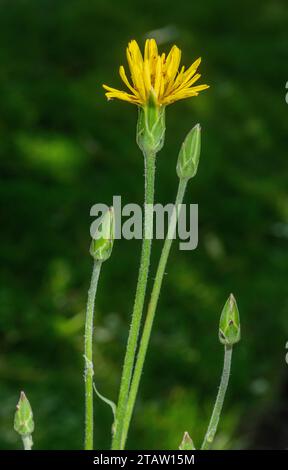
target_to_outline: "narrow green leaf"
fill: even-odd
[[[94,390],[96,394],[100,399],[111,407],[114,419],[115,422],[116,414],[116,410],[117,408],[115,403],[111,400],[110,400],[102,395],[97,389],[95,385],[95,383],[93,383]]]

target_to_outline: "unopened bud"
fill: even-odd
[[[197,172],[200,157],[201,145],[201,128],[198,123],[188,134],[183,142],[179,153],[177,165],[176,170],[177,170],[177,174],[180,179],[189,179],[195,176]]]
[[[103,261],[107,260],[110,256],[112,251],[115,235],[115,229],[114,210],[112,206],[103,216],[99,226],[96,232],[93,237],[90,247],[90,253],[93,258],[97,261]]]
[[[228,299],[225,304],[221,314],[219,328],[219,339],[221,343],[227,346],[231,346],[239,342],[241,336],[240,325],[240,320],[239,313],[236,301],[232,293]]]
[[[19,401],[16,407],[14,422],[14,427],[15,431],[19,433],[22,437],[24,436],[28,436],[32,434],[34,430],[34,425],[32,409],[28,400],[24,392],[22,390]]]
[[[139,107],[139,112],[138,116],[136,140],[138,145],[145,155],[150,152],[155,154],[161,150],[163,146],[165,137],[165,106],[159,106],[156,101],[155,97],[151,91],[148,103],[143,107]]]
[[[195,450],[195,447],[193,441],[188,432],[185,432],[183,436],[182,442],[181,443],[179,447],[179,450],[185,450],[183,451],[190,450]]]

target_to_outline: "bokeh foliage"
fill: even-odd
[[[33,408],[35,423],[35,449],[75,449],[83,447],[83,332],[86,297],[92,261],[89,256],[90,207],[97,202],[111,204],[113,195],[122,195],[122,202],[143,202],[143,161],[135,142],[136,109],[129,104],[106,101],[100,84],[120,85],[117,69],[125,60],[125,46],[131,37],[142,42],[149,31],[161,28],[165,51],[175,41],[183,51],[183,63],[188,64],[201,54],[203,79],[212,87],[197,98],[168,107],[166,144],[157,161],[157,201],[165,203],[174,201],[177,181],[175,169],[179,147],[188,130],[197,122],[201,122],[203,133],[202,154],[198,174],[190,185],[186,202],[199,203],[199,246],[195,252],[180,252],[176,243],[169,262],[150,349],[129,440],[129,448],[177,448],[186,429],[198,446],[203,436],[218,386],[223,350],[217,339],[219,314],[230,291],[236,296],[241,316],[242,341],[235,349],[231,381],[216,445],[221,448],[251,446],[259,417],[276,404],[288,368],[284,360],[288,329],[287,281],[288,277],[287,108],[284,85],[288,79],[287,61],[288,39],[287,30],[288,12],[285,0],[244,0],[240,3],[227,0],[196,2],[163,0],[139,2],[130,0],[0,0],[0,141],[1,197],[0,370],[0,444],[2,448],[22,448],[13,427],[13,416],[20,390],[24,389]],[[101,277],[97,305],[95,340],[95,379],[100,392],[112,399],[116,399],[136,281],[140,242],[118,241]],[[109,448],[112,412],[96,399],[95,422],[97,448]],[[151,275],[152,280],[160,245],[155,244]]]

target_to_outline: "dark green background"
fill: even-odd
[[[286,0],[215,1],[125,0],[0,0],[0,153],[1,182],[0,383],[0,447],[21,449],[21,443],[13,429],[13,414],[20,390],[25,390],[33,407],[36,426],[34,435],[35,449],[79,449],[83,443],[83,336],[85,305],[92,264],[88,252],[89,244],[90,208],[96,201],[111,204],[113,195],[121,195],[123,202],[143,202],[143,159],[135,143],[136,108],[131,105],[115,101],[107,103],[101,86],[103,82],[119,88],[118,66],[125,61],[125,50],[128,40],[135,37],[142,46],[149,31],[169,26],[167,40],[160,48],[167,51],[174,41],[183,51],[183,63],[187,65],[201,55],[203,81],[212,87],[197,97],[168,107],[166,145],[157,158],[156,201],[165,203],[174,201],[177,183],[175,168],[179,147],[188,130],[198,121],[202,126],[203,144],[199,172],[188,188],[186,202],[199,203],[199,245],[195,252],[180,252],[176,243],[171,254],[128,444],[129,448],[177,448],[185,430],[189,431],[198,446],[201,442],[217,390],[222,363],[223,349],[217,338],[218,321],[222,307],[230,291],[236,295],[241,316],[242,341],[235,349],[231,380],[215,448],[286,447],[288,442],[286,342],[288,338],[288,278],[287,105],[285,101],[285,85],[288,78],[288,10]],[[100,392],[116,400],[134,294],[140,249],[140,242],[118,241],[101,277],[97,301],[95,340],[95,379]],[[112,417],[109,407],[96,399],[95,408],[95,448],[109,448]],[[159,241],[155,246],[150,278],[150,287],[161,245]]]

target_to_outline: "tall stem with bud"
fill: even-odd
[[[139,113],[137,127],[137,142],[144,155],[145,173],[145,190],[144,213],[144,228],[141,257],[136,291],[131,323],[127,344],[120,386],[119,396],[116,415],[115,431],[112,442],[112,449],[121,449],[121,444],[123,427],[126,420],[126,409],[135,359],[137,345],[143,312],[148,276],[150,261],[153,232],[153,213],[154,197],[155,175],[155,161],[156,155],[161,149],[164,143],[165,125],[165,109],[157,106],[152,95],[149,102],[144,108],[139,108]]]
[[[240,322],[239,313],[236,301],[233,295],[231,294],[224,307],[220,318],[219,331],[219,340],[224,346],[224,364],[219,388],[215,403],[208,427],[201,449],[204,450],[208,450],[211,446],[213,442],[217,429],[221,414],[226,393],[228,387],[231,367],[233,345],[239,342],[241,336],[240,327]]]
[[[173,212],[169,224],[168,231],[159,262],[153,287],[140,344],[127,404],[121,443],[121,448],[124,449],[130,424],[138,391],[143,368],[149,343],[154,320],[166,267],[179,216],[180,211],[188,181],[191,178],[196,174],[200,157],[201,137],[201,130],[198,124],[189,133],[184,141],[179,154],[177,166],[177,172],[179,179],[179,185]]]
[[[111,207],[104,215],[98,230],[91,241],[90,253],[94,260],[93,268],[90,286],[88,293],[87,309],[86,313],[85,326],[84,355],[85,363],[85,371],[84,375],[85,385],[85,450],[93,450],[93,377],[94,373],[93,364],[93,331],[94,309],[98,283],[102,263],[110,257],[112,250],[114,238],[114,212]]]

